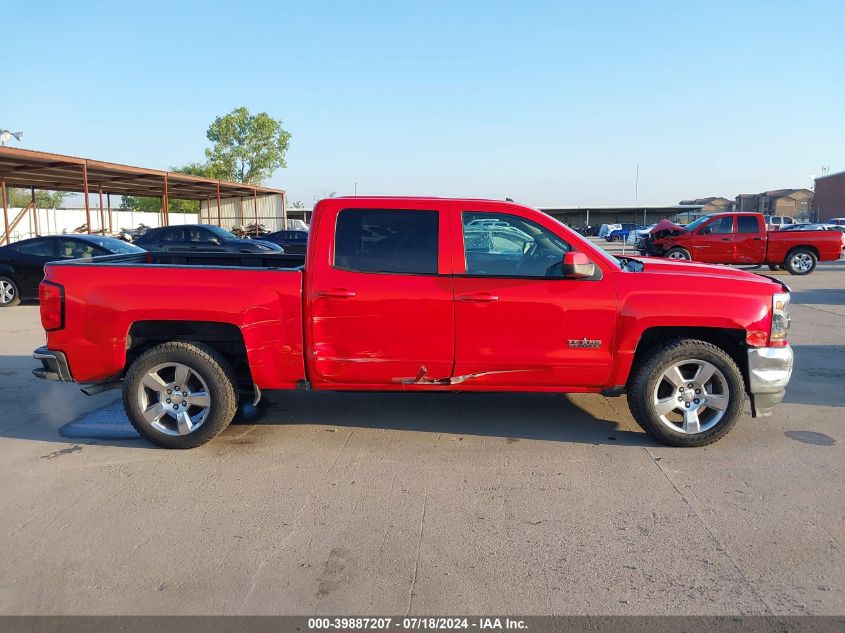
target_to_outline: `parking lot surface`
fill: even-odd
[[[590,395],[470,394],[270,394],[264,415],[253,424],[233,425],[211,444],[189,451],[165,451],[138,440],[81,432],[69,439],[59,431],[80,418],[124,424],[113,392],[86,398],[75,386],[38,381],[31,376],[31,351],[45,340],[34,304],[0,310],[0,460],[0,614],[394,614],[415,613],[650,614],[840,614],[845,612],[845,432],[845,266],[838,263],[801,278],[780,273],[793,288],[792,336],[797,366],[785,400],[768,420],[745,418],[723,441],[702,449],[671,449],[655,443],[633,421],[624,399]]]

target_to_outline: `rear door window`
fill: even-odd
[[[158,241],[168,242],[172,242],[185,241],[184,231],[184,227],[172,227],[162,231],[162,234],[159,236]]]
[[[55,241],[46,239],[38,239],[19,244],[16,248],[17,252],[25,255],[45,257],[50,257],[55,256]]]
[[[755,234],[759,232],[759,226],[757,217],[753,216],[741,216],[737,216],[737,234]]]
[[[439,212],[423,210],[344,209],[339,212],[336,223],[334,262],[336,268],[354,271],[377,273],[437,274],[438,260]]]

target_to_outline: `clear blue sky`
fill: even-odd
[[[0,127],[25,131],[24,147],[159,168],[202,159],[207,125],[217,116],[241,105],[282,119],[292,136],[287,169],[278,171],[269,184],[289,190],[289,198],[310,204],[316,191],[352,192],[355,181],[362,194],[420,194],[512,198],[531,204],[594,205],[633,204],[635,164],[640,164],[640,203],[674,203],[683,198],[808,186],[824,164],[845,171],[845,1],[775,2],[459,2],[43,2],[2,2],[2,93]]]

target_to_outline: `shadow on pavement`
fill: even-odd
[[[800,304],[831,305],[845,305],[845,289],[813,289],[802,291],[793,291],[791,294],[793,303]]]
[[[580,405],[579,400],[611,418],[616,411],[627,411],[625,398],[612,399],[613,406],[601,403],[598,396],[569,396],[560,394],[492,393],[366,393],[293,391],[267,393],[256,411],[242,413],[236,422],[265,427],[276,425],[305,425],[379,429],[593,444],[659,445],[644,433],[629,431],[613,420],[597,417]],[[0,368],[6,397],[13,402],[31,402],[29,410],[12,410],[0,426],[0,436],[41,441],[77,442],[137,447],[150,445],[138,438],[124,414],[117,390],[90,397],[82,395],[76,385],[41,381],[31,375],[32,359],[16,356],[0,356]]]
[[[787,403],[820,406],[841,407],[845,406],[845,358],[845,345],[793,345],[795,356],[795,367],[783,401]]]

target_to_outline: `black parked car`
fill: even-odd
[[[134,240],[133,244],[141,247],[148,251],[189,252],[267,253],[275,252],[279,253],[284,251],[281,247],[275,244],[261,240],[242,239],[217,226],[201,224],[191,224],[187,225],[162,227],[149,230]]]
[[[305,254],[309,232],[308,231],[298,230],[283,230],[264,235],[260,239],[264,241],[268,241],[283,247],[284,251],[289,254]]]
[[[114,238],[95,235],[72,235],[44,236],[20,241],[0,248],[0,307],[16,306],[23,299],[36,299],[38,295],[38,287],[43,278],[43,268],[45,263],[58,260],[85,258],[110,254],[143,252],[144,249]]]

